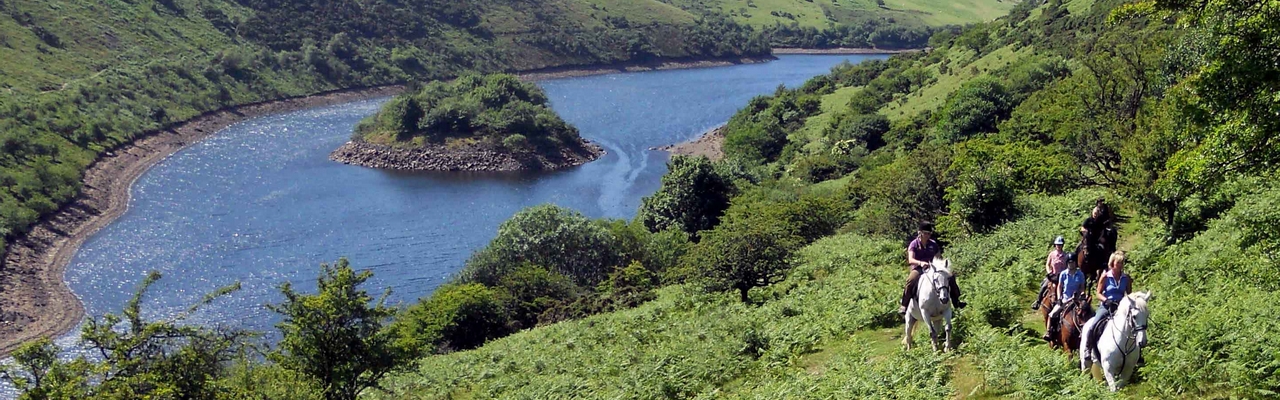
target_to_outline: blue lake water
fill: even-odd
[[[535,174],[396,173],[340,164],[326,159],[329,153],[347,140],[356,122],[376,111],[383,98],[252,119],[227,128],[155,165],[133,185],[129,211],[84,243],[66,270],[66,280],[92,316],[119,311],[149,270],[165,274],[144,300],[144,313],[151,317],[172,317],[215,288],[240,281],[242,289],[207,306],[190,321],[270,331],[276,319],[262,304],[280,302],[277,285],[290,281],[302,291],[313,291],[320,263],[347,256],[355,267],[375,271],[367,288],[376,294],[391,286],[391,301],[406,304],[426,295],[460,269],[467,257],[493,237],[499,224],[524,207],[549,202],[576,210],[590,217],[632,218],[642,198],[657,189],[668,155],[647,148],[688,140],[723,122],[755,96],[770,93],[780,84],[795,86],[847,59],[853,62],[885,56],[784,55],[774,62],[715,68],[619,74],[541,81],[556,111],[580,129],[582,135],[608,149],[606,157],[572,170]]]

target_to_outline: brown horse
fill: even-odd
[[[1049,333],[1050,324],[1049,315],[1052,309],[1058,302],[1058,294],[1057,283],[1053,280],[1051,280],[1046,284],[1045,295],[1040,303],[1039,309],[1041,316],[1046,328],[1046,334]],[[1049,341],[1051,345],[1057,347],[1054,344],[1054,338],[1050,336]]]
[[[1086,296],[1079,296],[1067,304],[1060,317],[1056,334],[1051,339],[1051,345],[1055,347],[1061,347],[1069,356],[1079,349],[1080,337],[1083,326],[1094,315],[1094,311],[1090,306],[1090,299]]]

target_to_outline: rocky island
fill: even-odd
[[[602,148],[581,138],[577,129],[560,118],[549,106],[545,91],[510,74],[464,75],[450,82],[434,82],[409,90],[384,104],[380,111],[357,124],[351,140],[330,154],[330,159],[344,163],[375,168],[423,171],[496,171],[553,170],[585,164],[605,154]]]

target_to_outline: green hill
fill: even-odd
[[[450,77],[465,71],[523,71],[550,67],[644,61],[665,58],[765,55],[768,45],[816,47],[919,47],[937,25],[983,21],[1001,13],[1013,3],[980,0],[948,6],[921,1],[878,5],[853,2],[761,1],[759,5],[711,1],[560,0],[544,2],[514,2],[494,0],[445,1],[333,0],[306,2],[275,0],[147,0],[141,1],[13,0],[0,3],[0,94],[0,169],[7,177],[0,191],[0,233],[6,243],[78,194],[81,171],[102,153],[151,132],[223,107],[346,88]]]
[[[746,305],[722,284],[716,258],[704,257],[724,244],[706,240],[693,245],[652,301],[634,308],[522,331],[472,350],[425,357],[410,370],[387,378],[381,398],[639,397],[644,398],[1267,398],[1280,391],[1273,331],[1280,329],[1273,307],[1276,276],[1276,181],[1276,124],[1256,112],[1275,109],[1276,67],[1267,56],[1278,17],[1274,7],[1233,15],[1237,2],[1215,1],[1188,10],[1182,3],[1052,2],[1018,4],[1007,17],[959,31],[934,34],[932,52],[898,55],[887,61],[842,66],[799,87],[754,99],[726,125],[725,160],[715,171],[738,185],[731,206],[719,214],[720,224],[697,234],[705,238],[763,226],[818,240],[764,244],[759,253],[795,248],[785,280],[752,289]],[[1049,240],[1060,234],[1070,238],[1096,198],[1106,198],[1121,209],[1121,242],[1136,289],[1153,291],[1149,346],[1135,384],[1115,395],[1103,383],[1080,373],[1076,361],[1038,339],[1044,325],[1030,309]],[[901,319],[894,311],[901,288],[903,241],[920,219],[936,219],[969,305],[957,318],[959,350],[953,354],[901,350]],[[636,219],[648,220],[648,204]],[[1251,86],[1232,85],[1248,76]]]

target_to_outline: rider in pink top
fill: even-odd
[[[1040,287],[1039,294],[1032,306],[1033,310],[1038,309],[1046,293],[1047,285],[1051,282],[1056,282],[1059,276],[1067,267],[1066,254],[1063,249],[1065,241],[1062,236],[1058,236],[1053,242],[1053,246],[1048,255],[1045,264],[1046,277],[1042,282]]]

